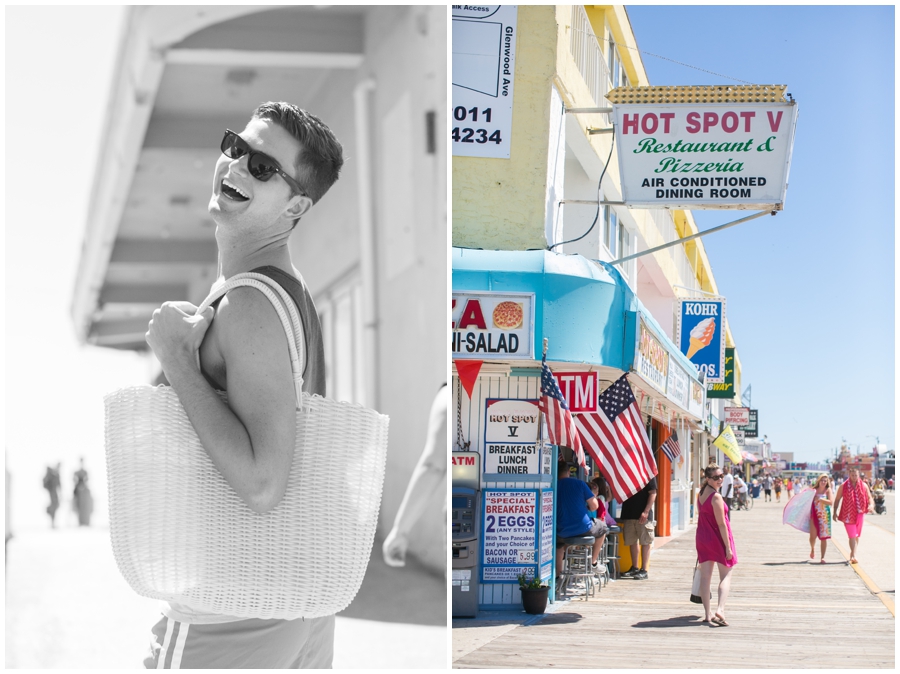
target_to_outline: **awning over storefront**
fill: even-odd
[[[452,262],[452,292],[486,291],[492,293],[534,293],[534,353],[540,361],[542,339],[547,338],[549,345],[547,359],[558,362],[581,363],[625,369],[631,356],[626,347],[624,338],[626,313],[631,307],[632,293],[622,279],[598,264],[578,255],[562,255],[546,251],[489,251],[454,248]],[[491,353],[483,353],[484,359],[491,359]]]
[[[525,308],[518,339],[531,342],[514,357],[540,361],[543,338],[548,340],[547,361],[593,366],[601,372],[601,379],[615,380],[620,372],[631,372],[629,380],[654,402],[644,411],[664,421],[675,416],[687,417],[697,424],[702,421],[706,390],[689,360],[682,355],[614,267],[576,255],[562,255],[547,251],[489,251],[453,248],[452,285],[454,297],[454,315],[464,320],[459,306],[479,297],[515,298],[520,293]],[[484,316],[486,329],[470,331],[463,337],[456,318],[454,324],[453,357],[502,361],[515,358],[497,347],[500,338],[484,339],[474,333],[491,332],[490,317]],[[602,368],[611,368],[605,375]]]

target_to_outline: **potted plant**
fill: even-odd
[[[519,587],[522,594],[523,607],[526,613],[534,615],[544,614],[548,600],[549,586],[541,583],[539,578],[530,578],[523,573],[518,575]]]

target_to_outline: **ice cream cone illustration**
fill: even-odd
[[[689,359],[699,350],[709,345],[715,331],[715,318],[711,317],[701,321],[691,330],[690,337],[690,346],[686,355]]]

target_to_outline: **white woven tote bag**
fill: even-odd
[[[388,417],[358,405],[301,393],[304,338],[295,305],[286,291],[265,276],[250,273],[235,275],[203,301],[198,313],[234,286],[251,286],[263,292],[276,308],[288,338],[298,404],[296,446],[286,492],[280,505],[265,514],[254,513],[225,481],[204,450],[174,390],[166,386],[136,386],[115,391],[104,398],[111,540],[117,565],[130,586],[140,595],[181,603],[196,610],[246,618],[314,618],[333,614],[349,606],[361,584],[371,552],[380,506],[387,447]]]

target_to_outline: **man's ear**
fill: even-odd
[[[288,219],[294,220],[302,216],[312,207],[313,203],[311,199],[304,195],[294,195],[291,199],[287,207],[284,212]]]

